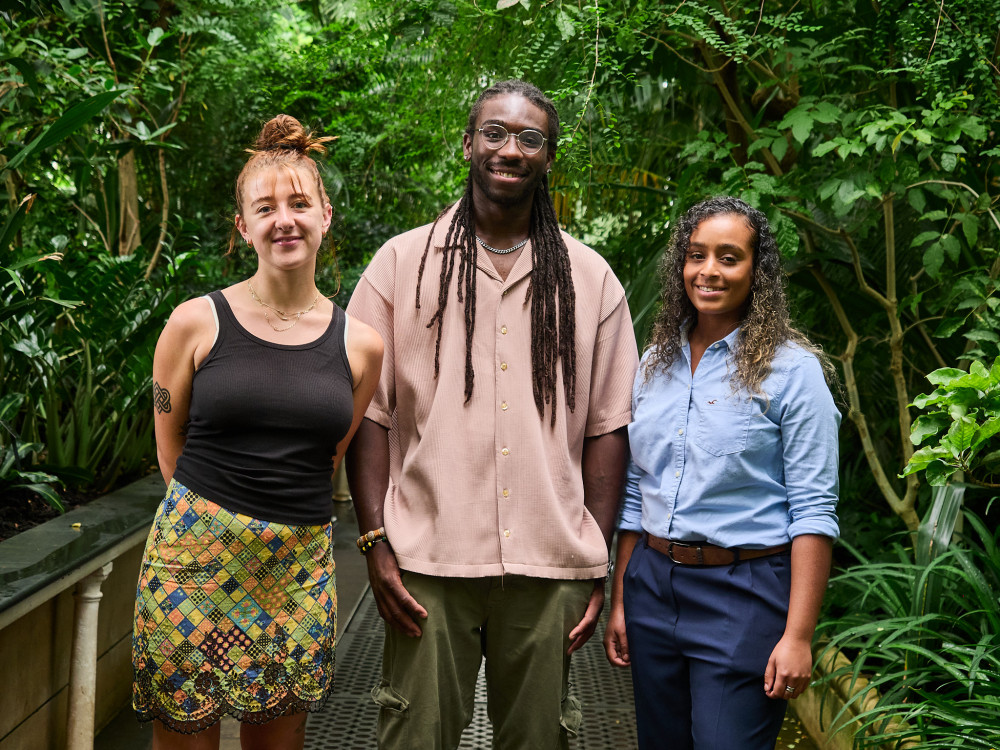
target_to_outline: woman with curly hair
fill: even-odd
[[[629,427],[631,456],[621,520],[611,610],[604,643],[611,664],[632,667],[639,747],[678,750],[766,750],[774,747],[787,704],[808,686],[812,668],[811,643],[830,567],[832,542],[837,536],[839,414],[827,384],[835,378],[829,360],[790,324],[777,245],[764,214],[739,199],[721,196],[696,204],[679,220],[661,265],[662,305],[633,390],[633,422]]]
[[[219,748],[221,716],[228,714],[238,718],[243,749],[302,750],[306,712],[321,708],[333,681],[336,622],[336,595],[331,547],[332,475],[361,420],[379,380],[384,342],[371,327],[350,318],[316,288],[317,258],[333,212],[312,154],[324,152],[327,138],[313,138],[295,118],[281,114],[265,124],[237,180],[233,241],[246,243],[257,255],[256,273],[232,286],[180,304],[172,313],[158,341],[153,362],[155,431],[159,466],[168,489],[153,522],[141,564],[135,611],[133,706],[140,721],[153,720],[153,750]]]

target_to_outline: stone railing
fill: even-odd
[[[0,690],[0,743],[1,747],[92,749],[95,731],[108,721],[129,701],[131,686],[131,634],[135,589],[141,555],[155,510],[165,491],[161,476],[154,474],[0,543],[0,662],[5,668],[4,690]]]

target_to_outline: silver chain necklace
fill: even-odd
[[[488,251],[500,255],[505,255],[513,252],[524,246],[528,241],[528,237],[509,248],[505,249],[500,249],[493,247],[485,242],[476,234],[476,239],[479,244]]]

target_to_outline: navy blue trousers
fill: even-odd
[[[790,553],[748,560],[725,566],[689,566],[677,564],[661,553],[648,547],[643,537],[636,545],[624,575],[624,607],[634,689],[639,747],[644,750],[773,750],[788,702],[767,698],[763,687],[766,664],[785,627],[790,588]]]

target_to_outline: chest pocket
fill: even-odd
[[[746,449],[753,400],[745,396],[737,396],[727,391],[725,395],[695,404],[697,423],[695,442],[700,448],[715,456],[722,456],[741,452]]]

